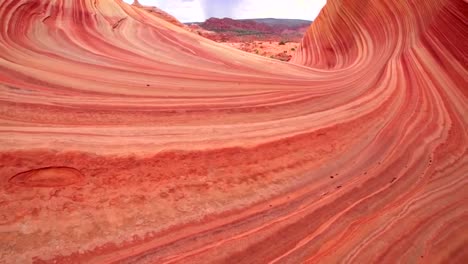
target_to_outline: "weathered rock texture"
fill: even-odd
[[[138,5],[129,5],[117,0],[2,0],[0,6],[0,263],[280,263],[468,263],[468,166],[467,3],[462,0],[412,0],[408,1],[364,0],[331,0],[306,35],[291,64],[245,53],[204,39],[158,17]]]

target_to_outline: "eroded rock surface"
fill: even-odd
[[[118,0],[2,0],[0,8],[0,263],[332,263],[467,263],[468,220],[467,89],[467,2],[460,0],[423,0],[401,1],[367,0],[331,0],[309,30],[290,64],[245,53],[200,37],[166,21],[137,4],[129,5]]]

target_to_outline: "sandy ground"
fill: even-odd
[[[255,41],[253,42],[238,42],[232,43],[228,42],[224,43],[225,45],[239,49],[247,52],[285,61],[289,61],[301,43],[291,42],[287,42],[263,41]]]

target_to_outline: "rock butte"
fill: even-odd
[[[212,42],[165,21],[143,6],[126,4],[119,0],[2,0],[0,4],[0,263],[7,263],[366,263],[468,263],[468,178],[467,131],[468,115],[467,2],[463,0],[416,0],[410,1],[358,0],[330,0],[308,31],[291,64],[249,54]],[[60,170],[31,171],[51,167],[69,169]]]

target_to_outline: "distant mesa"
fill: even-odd
[[[280,26],[274,20],[250,21],[210,19],[213,34],[233,37],[221,45],[199,35],[209,31],[191,32],[167,22],[173,20],[156,9],[117,0],[0,0],[0,245],[0,263],[336,263],[414,263],[423,256],[426,263],[468,263],[468,191],[468,88],[468,29],[466,22],[468,3],[462,0],[330,0],[298,43],[287,39],[259,41],[258,37],[281,37],[300,25]],[[289,63],[268,59],[280,52]],[[267,33],[283,27],[282,35]]]
[[[312,21],[295,19],[277,19],[273,18],[253,19],[244,19],[220,18],[211,18],[201,23],[185,23],[189,25],[196,25],[205,30],[211,31],[222,34],[226,38],[230,40],[235,39],[238,41],[250,41],[254,40],[273,41],[277,41],[286,40],[296,42],[300,42]]]
[[[289,61],[299,46],[301,41],[312,21],[293,19],[279,19],[271,18],[249,19],[215,18],[210,18],[204,22],[198,23],[186,23],[188,30],[211,40],[251,53],[283,61]],[[279,46],[287,43],[289,43],[285,46]]]

